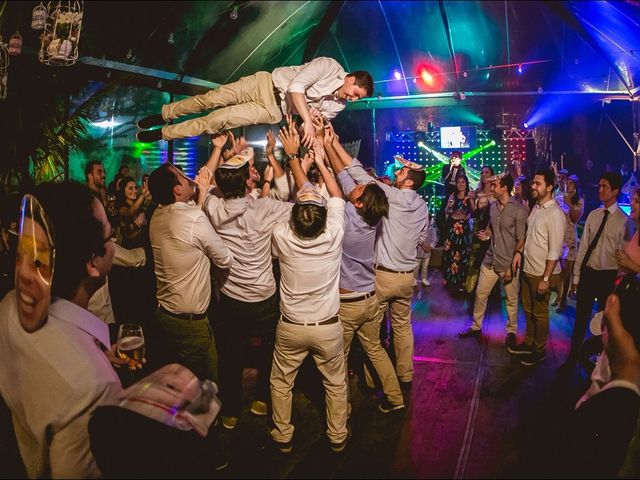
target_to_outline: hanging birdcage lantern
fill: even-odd
[[[41,1],[32,11],[32,19],[31,28],[35,30],[44,30],[46,23],[48,14],[46,8]]]
[[[43,64],[55,66],[66,66],[73,65],[78,60],[78,45],[81,31],[83,15],[83,1],[58,1],[57,3],[49,2],[48,7],[48,16],[44,31],[41,37],[41,45],[38,57]]]
[[[8,47],[8,51],[9,55],[15,56],[20,55],[22,46],[23,40],[19,32],[18,31],[12,35],[9,41]]]
[[[0,100],[4,100],[7,95],[8,79],[8,75],[9,55],[7,45],[3,42],[0,36]]]

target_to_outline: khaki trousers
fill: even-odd
[[[473,315],[474,320],[471,328],[479,331],[482,327],[483,319],[485,314],[489,296],[497,281],[501,280],[500,275],[493,270],[493,268],[482,265],[480,269],[479,278],[476,293]],[[506,329],[507,334],[512,333],[517,333],[518,294],[519,288],[519,280],[516,276],[510,283],[504,283],[504,287],[506,295],[507,322]]]
[[[282,121],[282,112],[275,99],[273,83],[269,72],[257,72],[256,74],[244,77],[235,82],[220,87],[203,94],[194,96],[162,106],[162,115],[165,120],[172,120],[182,116],[201,112],[206,110],[217,109],[207,115],[171,125],[162,127],[162,138],[166,140],[198,136],[204,133],[214,133],[243,126],[259,124],[273,124]]]
[[[344,328],[343,338],[345,359],[347,360],[354,335],[357,333],[363,348],[374,367],[382,383],[382,387],[388,401],[394,405],[400,405],[404,403],[402,393],[392,364],[387,353],[382,346],[379,338],[381,317],[378,315],[379,307],[376,295],[357,302],[340,302],[340,318]],[[349,375],[345,367],[345,378]]]
[[[387,306],[389,307],[394,338],[394,348],[396,356],[396,374],[401,382],[411,382],[413,374],[413,363],[414,339],[411,324],[411,302],[415,282],[413,272],[405,273],[388,272],[376,269],[376,291],[379,303],[378,324],[380,325],[384,317]]]
[[[291,441],[295,429],[291,423],[292,399],[292,389],[299,367],[310,352],[322,376],[325,391],[327,426],[327,435],[331,443],[340,443],[347,438],[347,390],[345,374],[346,367],[343,346],[343,328],[341,322],[328,325],[298,325],[279,321],[276,333],[276,340],[270,380],[274,427],[271,431],[271,436],[276,442],[285,443]]]
[[[523,272],[522,290],[522,302],[526,317],[526,327],[525,344],[532,346],[536,352],[541,352],[545,351],[549,328],[549,314],[550,288],[544,296],[537,295],[538,284],[542,281],[542,276],[534,276]],[[553,274],[550,279],[550,285],[557,285],[559,274]]]

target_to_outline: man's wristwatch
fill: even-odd
[[[543,281],[545,282],[549,282],[550,277],[548,276],[543,276]]]

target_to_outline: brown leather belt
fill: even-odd
[[[398,271],[387,268],[381,265],[376,265],[375,269],[380,270],[385,272],[394,273],[404,274],[407,273],[411,273],[415,272],[413,270],[405,271]]]
[[[319,326],[333,324],[338,322],[339,320],[339,316],[337,315],[326,320],[325,320],[318,322],[311,322],[305,323],[295,322],[290,320],[283,315],[281,318],[283,322],[296,325],[313,326]]]
[[[376,291],[373,291],[356,297],[351,297],[343,298],[341,295],[340,302],[343,303],[351,303],[361,301],[369,298],[376,295]]]
[[[206,312],[198,314],[190,313],[179,313],[181,314],[171,312],[159,305],[159,310],[164,313],[170,316],[181,319],[188,320],[201,320],[207,317],[207,313]]]

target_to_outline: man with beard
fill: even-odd
[[[526,334],[524,342],[518,345],[508,347],[508,351],[514,355],[522,355],[521,363],[526,366],[534,366],[544,361],[549,327],[549,313],[550,285],[557,277],[561,270],[559,260],[561,254],[566,222],[565,216],[553,197],[555,185],[555,175],[551,169],[543,169],[537,171],[532,183],[532,195],[536,200],[536,205],[527,220],[528,226],[524,250],[516,249],[513,265],[516,270],[523,262],[522,304],[526,315]]]

